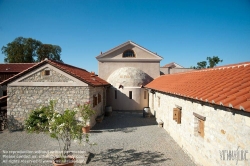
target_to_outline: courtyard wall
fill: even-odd
[[[222,166],[225,165],[250,165],[250,114],[246,112],[227,108],[222,106],[211,105],[204,102],[199,102],[185,98],[182,98],[171,95],[155,92],[155,94],[151,93],[149,95],[149,104],[151,111],[156,117],[158,122],[160,120],[164,122],[163,127],[193,160],[193,161],[199,165],[211,166],[218,165]],[[198,131],[198,120],[197,115],[201,118],[205,118],[204,123],[204,137],[201,136]],[[174,108],[181,109],[181,121],[179,124],[173,119],[174,115]]]

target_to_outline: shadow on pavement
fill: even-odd
[[[116,112],[111,115],[112,116],[107,117],[104,117],[103,121],[101,123],[97,123],[91,130],[92,133],[104,132],[102,131],[106,130],[109,132],[115,132],[119,131],[126,132],[132,132],[136,130],[136,127],[146,126],[153,125],[157,125],[156,121],[154,117],[146,118],[143,117],[142,112],[141,114],[137,113],[130,113],[120,112]]]
[[[159,164],[167,160],[171,160],[171,158],[166,158],[163,153],[159,152],[154,152],[150,151],[140,152],[133,149],[128,150],[118,149],[109,149],[106,151],[102,152],[98,154],[90,154],[89,159],[87,163],[94,164],[95,164],[95,162],[99,163],[103,163],[105,165],[133,165],[133,162],[135,162],[140,165],[152,165],[152,163],[156,164],[158,163]]]

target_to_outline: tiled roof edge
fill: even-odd
[[[209,104],[213,104],[218,106],[222,106],[228,108],[229,108],[240,111],[249,112],[250,112],[250,110],[246,110],[241,104],[239,107],[239,109],[230,104],[227,106],[220,102],[219,104],[215,103],[212,99],[212,101],[208,101],[206,98],[206,100],[202,100],[200,97],[200,99],[196,97],[186,96],[187,95],[178,94],[173,92],[169,92],[168,90],[168,92],[160,90],[155,89],[148,87],[145,86],[145,88],[150,89],[152,89],[157,92],[165,94],[175,95],[177,96],[186,98],[195,100],[201,102],[203,102]]]
[[[46,60],[44,60],[40,62],[35,64],[36,65],[34,65],[30,67],[15,75],[7,79],[0,83],[0,85],[4,85],[12,81],[17,78],[21,77],[22,75],[26,73],[32,69],[34,69],[40,66],[44,63],[45,63]]]
[[[67,64],[51,60],[48,60],[48,63],[57,68],[74,77],[94,87],[101,86],[110,85],[108,84],[104,84],[97,80],[94,80],[100,83],[102,85],[95,85],[90,82],[87,81],[78,75],[78,74],[71,72],[64,68],[59,65],[65,66],[63,65],[67,66],[81,70],[86,71],[84,72],[90,73],[87,70],[77,67]]]

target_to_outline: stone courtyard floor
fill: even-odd
[[[89,159],[87,165],[94,166],[100,166],[98,165],[107,166],[112,165],[116,166],[125,165],[131,166],[138,165],[163,165],[161,166],[171,165],[182,166],[195,165],[188,156],[167,133],[163,128],[159,128],[156,123],[155,118],[143,118],[142,113],[134,112],[120,112],[114,111],[112,115],[104,118],[102,122],[95,125],[92,129],[90,135],[90,142],[98,144],[92,146],[74,143],[73,143],[71,148],[73,155],[77,157],[82,156],[85,151],[89,151]],[[10,132],[6,130],[1,132],[0,133],[0,165],[18,165],[22,166],[45,165],[52,165],[51,160],[55,151],[59,150],[57,141],[52,139],[48,136],[43,134],[28,134],[24,131]],[[84,165],[78,162],[74,165]]]

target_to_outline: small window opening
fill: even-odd
[[[132,99],[132,91],[129,91],[129,99]]]
[[[94,108],[97,104],[97,99],[96,95],[93,95],[93,106]]]
[[[117,99],[117,90],[115,90],[115,99]]]
[[[144,91],[144,99],[147,99],[147,91]]]
[[[50,70],[45,70],[44,73],[44,75],[48,76],[49,74],[50,76]]]
[[[123,53],[123,57],[135,57],[135,54],[133,50],[127,50]]]
[[[7,90],[3,90],[3,96],[7,96]]]
[[[160,97],[158,97],[158,107],[160,107]]]

